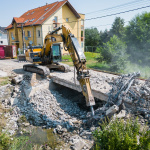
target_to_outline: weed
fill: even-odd
[[[145,150],[145,148],[148,150],[150,150],[150,131],[145,130],[141,132],[140,131],[140,126],[138,123],[138,119],[134,120],[127,120],[126,123],[123,119],[119,120],[118,119],[111,121],[107,126],[107,123],[103,122],[101,125],[100,123],[101,129],[100,128],[94,131],[93,134],[95,141],[96,145],[95,146],[95,150],[101,149],[110,150],[137,150],[141,149]],[[140,137],[139,142],[137,137]]]
[[[0,77],[0,86],[3,86],[11,83],[9,79],[9,77]]]

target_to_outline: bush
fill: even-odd
[[[95,141],[96,144],[95,147],[96,150],[100,149],[107,150],[146,150],[150,150],[150,131],[148,131],[144,130],[141,134],[140,131],[140,126],[138,123],[137,119],[134,121],[128,120],[125,123],[123,119],[119,120],[117,119],[112,121],[108,124],[105,123],[105,122],[100,125],[101,126],[101,130],[100,128],[94,131],[93,134]],[[137,137],[140,137],[139,142]]]
[[[4,133],[1,133],[1,130],[0,133],[0,150],[7,150],[9,147],[11,143],[10,137]]]
[[[125,43],[120,40],[115,34],[114,36],[110,38],[110,42],[109,40],[108,42],[103,44],[104,45],[102,49],[101,50],[101,54],[102,56],[98,58],[98,61],[104,61],[110,65],[111,69],[111,71],[115,72],[118,71],[120,72],[125,69],[125,65],[127,61],[128,55],[126,53],[126,47]]]

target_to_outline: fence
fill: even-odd
[[[85,46],[85,52],[89,52],[96,53],[97,46]]]

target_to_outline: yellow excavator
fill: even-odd
[[[86,58],[81,47],[80,46],[78,41],[76,37],[71,33],[70,29],[66,28],[63,24],[62,26],[51,32],[47,34],[44,40],[44,44],[43,47],[35,47],[31,46],[25,53],[26,60],[27,60],[33,63],[22,66],[25,71],[34,72],[46,76],[50,74],[50,69],[55,69],[60,70],[66,72],[69,70],[68,66],[60,63],[62,57],[61,56],[61,42],[63,42],[64,48],[67,52],[68,51],[72,59],[74,65],[77,71],[77,79],[79,82],[82,89],[82,92],[86,99],[86,106],[90,106],[92,114],[94,117],[94,112],[93,105],[95,105],[95,101],[91,91],[90,81],[90,77],[89,72],[86,67]],[[58,30],[62,30],[62,34],[57,34]]]

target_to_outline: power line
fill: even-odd
[[[87,21],[97,19],[98,19],[111,16],[117,15],[129,12],[134,11],[141,9],[147,8],[150,7],[150,5],[147,6],[138,8],[130,10],[125,11],[112,14],[98,17],[86,19],[84,20]]]
[[[124,3],[126,4],[119,5],[112,7],[101,10],[98,10],[93,12],[85,13],[85,15],[90,14],[96,12],[98,12],[103,11],[104,13],[105,14],[109,12],[104,12],[104,11],[108,10],[112,10],[110,11],[113,12],[112,9],[120,7],[118,8],[122,9],[121,8],[120,6],[128,6],[128,4],[132,4],[133,3],[135,7],[136,2],[137,4],[141,4],[138,2],[142,1],[142,5],[143,4],[143,0],[138,0],[139,1],[135,0],[137,1],[133,1],[129,3]],[[63,18],[59,18],[61,19],[57,19],[60,20],[65,19]],[[67,17],[70,19],[71,18],[75,18],[73,17]],[[145,1],[148,2],[149,2],[149,0]],[[146,2],[145,4],[147,4]],[[123,7],[125,8],[127,7]],[[65,21],[64,23],[66,23]],[[117,8],[117,10],[118,10],[118,9]],[[71,20],[71,22],[72,22],[72,21]]]
[[[104,9],[91,12],[87,13],[85,13],[86,15],[98,12],[103,12],[108,10],[112,10],[112,9],[116,8],[120,7],[118,8],[122,8],[122,6],[127,6],[131,4],[134,4],[134,7],[136,3],[139,4],[141,4],[139,2],[141,1],[143,5],[143,0],[137,0],[135,1],[134,1],[127,3],[119,5],[112,7],[111,7]],[[150,0],[146,1],[148,2]]]

